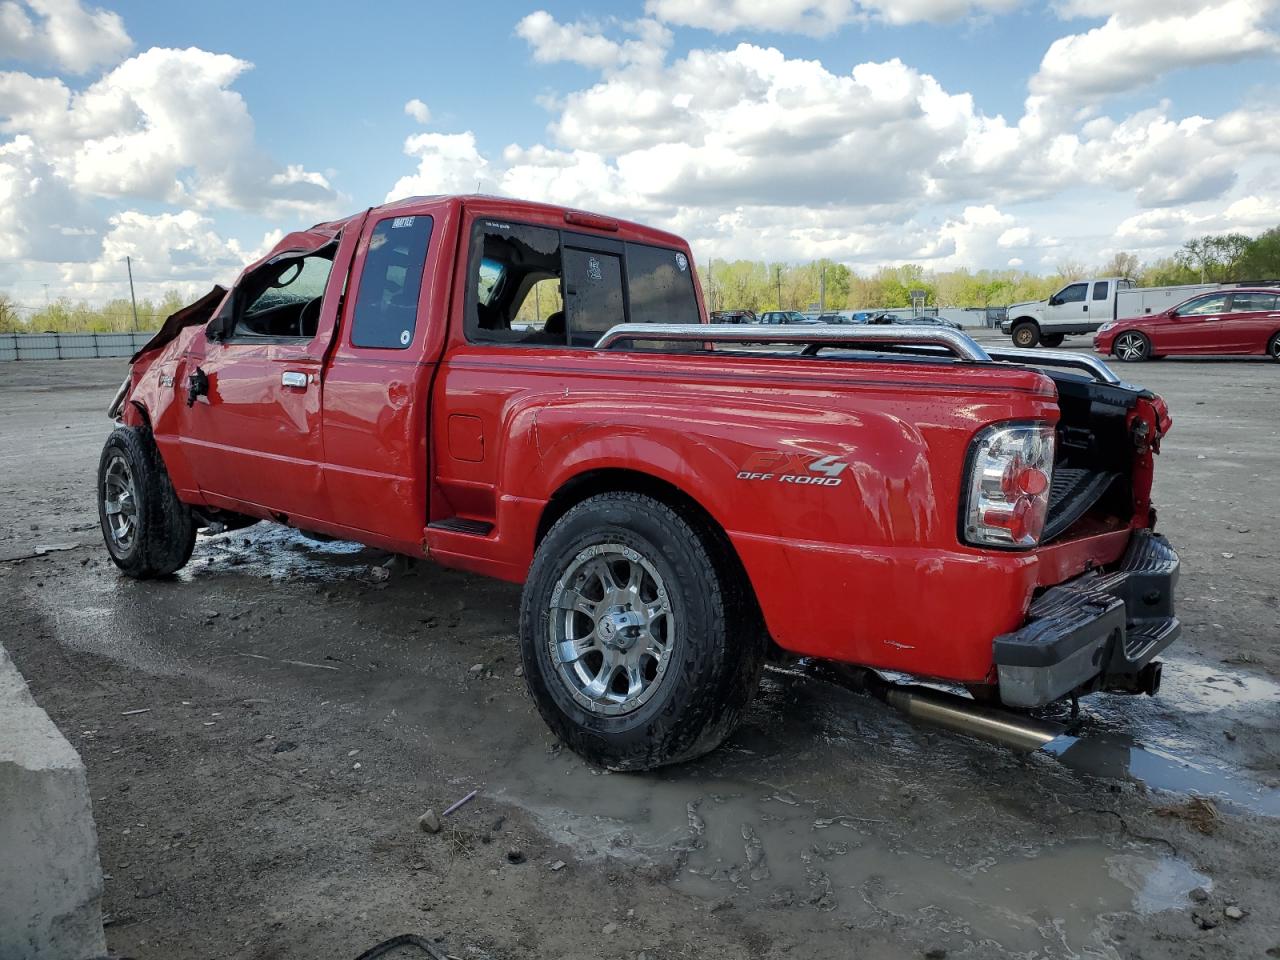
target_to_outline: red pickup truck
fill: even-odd
[[[190,559],[198,527],[221,531],[265,519],[524,584],[520,628],[524,675],[545,721],[576,751],[615,768],[642,769],[693,757],[720,744],[744,712],[770,651],[954,681],[980,698],[1023,709],[1098,690],[1154,692],[1160,677],[1155,655],[1175,638],[1176,553],[1153,531],[1152,462],[1171,420],[1159,397],[1120,382],[1102,362],[1069,352],[987,351],[962,333],[944,328],[708,325],[688,244],[666,232],[561,207],[478,196],[412,198],[289,235],[236,281],[174,315],[136,357],[110,412],[118,422],[101,455],[98,486],[102,531],[115,564],[137,579],[170,575]]]

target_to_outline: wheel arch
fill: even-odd
[[[1040,328],[1040,323],[1038,319],[1032,316],[1026,315],[1022,315],[1010,321],[1010,327],[1011,331],[1021,324],[1028,323],[1034,326],[1038,329]]]
[[[543,509],[535,531],[534,546],[535,550],[556,522],[578,504],[598,494],[617,492],[638,493],[649,497],[673,509],[709,537],[720,558],[727,566],[726,573],[740,578],[746,592],[758,607],[755,591],[744,565],[724,527],[696,497],[670,481],[643,471],[618,467],[596,467],[582,471],[567,479],[555,490]]]

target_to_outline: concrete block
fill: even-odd
[[[0,960],[87,960],[107,955],[101,913],[103,882],[85,767],[78,756],[44,711],[37,706],[7,653],[0,646]]]

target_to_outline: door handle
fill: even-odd
[[[305,389],[308,384],[308,376],[306,373],[297,371],[284,371],[281,376],[281,386]]]
[[[1082,306],[1083,313],[1084,312],[1088,312],[1089,308],[1087,304]]]

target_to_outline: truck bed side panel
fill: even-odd
[[[991,671],[991,637],[1018,625],[1038,579],[1034,555],[972,550],[958,543],[957,520],[965,460],[973,434],[991,421],[1057,417],[1053,384],[1039,374],[1012,368],[985,370],[940,364],[804,361],[792,359],[466,347],[447,356],[434,415],[436,436],[447,435],[449,417],[475,417],[486,440],[484,464],[441,455],[437,479],[472,506],[474,518],[495,523],[495,536],[467,550],[455,539],[437,540],[431,552],[437,559],[518,579],[533,554],[532,534],[543,505],[566,482],[590,470],[619,469],[645,473],[672,484],[700,503],[729,534],[751,577],[772,635],[784,648],[871,664],[979,680]]]

